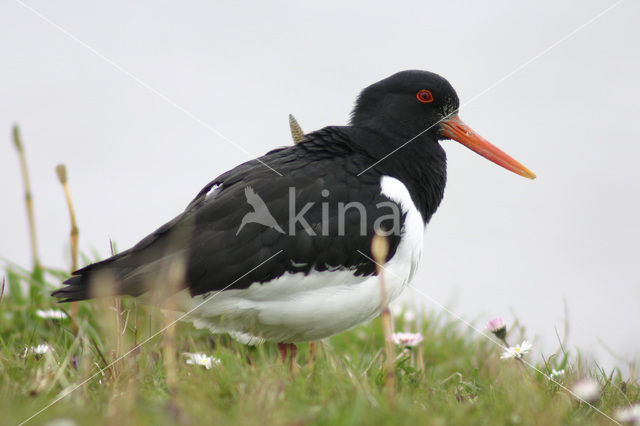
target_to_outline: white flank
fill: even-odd
[[[185,310],[189,310],[209,299],[193,312],[191,318],[198,328],[208,328],[215,333],[228,333],[244,343],[255,344],[267,340],[282,342],[301,342],[321,339],[349,329],[378,315],[380,311],[380,292],[378,276],[355,276],[351,270],[313,271],[306,275],[302,273],[289,273],[265,283],[255,283],[244,290],[229,290],[191,297],[186,290],[179,294],[180,306]],[[389,302],[396,299],[413,277],[422,254],[424,226],[420,212],[416,208],[405,185],[395,178],[384,176],[381,180],[381,193],[400,205],[402,212],[406,215],[400,243],[393,257],[385,266],[385,277]]]
[[[408,190],[404,184],[399,180],[395,178],[387,176],[383,176],[381,180],[381,193],[400,205],[403,213],[406,214],[405,221],[402,231],[402,239],[390,264],[396,259],[409,269],[409,276],[408,281],[411,281],[416,271],[422,255],[422,250],[424,242],[424,231],[425,227],[422,216],[415,206]]]

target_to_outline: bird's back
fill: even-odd
[[[118,285],[109,292],[137,296],[155,288],[166,286],[166,275],[172,264],[182,263],[185,270],[185,278],[178,287],[187,287],[192,295],[223,289],[244,289],[255,283],[263,283],[287,273],[322,271],[339,269],[352,270],[355,275],[373,275],[375,270],[374,264],[358,252],[368,253],[375,220],[385,212],[376,211],[375,204],[390,201],[380,193],[380,174],[375,170],[358,177],[359,172],[372,163],[373,159],[351,142],[353,138],[362,137],[357,129],[346,127],[329,127],[306,136],[306,141],[296,145],[271,151],[262,157],[242,164],[218,177],[204,187],[183,213],[159,228],[130,249],[113,257],[77,271],[55,295],[66,300],[82,300],[102,293],[91,288],[91,281],[100,275],[114,278]],[[238,232],[243,216],[253,211],[258,198],[284,232],[260,223],[248,223]],[[361,210],[350,208],[342,221],[338,220],[339,204],[364,205],[366,218],[361,227]],[[391,257],[400,237],[391,235]],[[296,218],[291,211],[298,213],[304,209],[304,214]]]

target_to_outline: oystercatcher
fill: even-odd
[[[303,136],[297,145],[276,149],[259,158],[240,165],[214,179],[204,187],[182,213],[126,251],[78,270],[52,295],[65,301],[76,301],[104,295],[120,295],[173,297],[198,327],[206,327],[216,333],[227,333],[249,345],[266,340],[287,344],[322,339],[374,318],[380,312],[380,293],[369,247],[375,231],[387,234],[390,247],[386,266],[388,300],[394,300],[412,279],[421,257],[424,229],[442,200],[446,179],[446,157],[440,141],[452,138],[479,154],[517,174],[533,179],[535,174],[470,129],[458,116],[459,99],[449,82],[431,71],[401,71],[364,89],[358,97],[349,126],[329,126]]]

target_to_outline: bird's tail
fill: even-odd
[[[130,249],[122,252],[102,261],[87,266],[74,272],[70,278],[63,282],[64,286],[51,294],[62,302],[76,301],[107,296],[117,296],[122,295],[139,296],[152,290],[159,299],[179,291],[186,286],[186,280],[188,243],[192,228],[191,218],[178,217],[164,225]]]
[[[63,282],[65,286],[51,293],[53,297],[60,299],[59,302],[65,302],[85,300],[90,298],[88,289],[90,289],[82,275],[75,275]]]
[[[129,293],[124,285],[124,276],[118,261],[122,256],[115,256],[101,262],[95,263],[79,270],[75,271],[72,276],[63,282],[63,287],[53,292],[51,295],[61,300],[58,302],[68,302],[85,300],[102,296],[115,296]]]

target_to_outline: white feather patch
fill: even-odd
[[[178,295],[182,308],[187,311],[201,304],[190,316],[198,328],[206,327],[216,334],[226,332],[245,343],[254,344],[266,340],[281,342],[301,342],[321,339],[341,332],[373,318],[380,313],[380,292],[378,276],[356,276],[350,270],[312,271],[306,275],[302,273],[289,273],[265,283],[255,283],[244,290],[229,290],[191,297],[186,290]],[[397,179],[385,175],[380,182],[382,194],[399,204],[405,216],[401,239],[394,255],[385,266],[388,302],[396,299],[413,277],[422,254],[424,226],[421,215],[413,203],[405,185]]]

